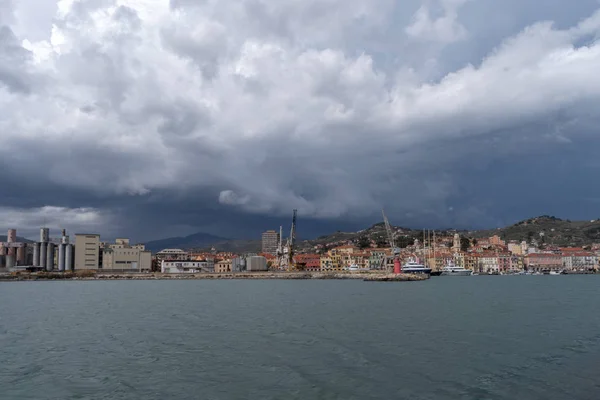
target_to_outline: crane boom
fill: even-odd
[[[295,208],[293,211],[293,215],[292,224],[287,246],[288,246],[288,267],[291,267],[293,265],[294,245],[295,240],[296,236],[296,229],[297,211]]]
[[[283,240],[281,235],[282,229],[280,226],[280,240],[277,253],[278,258],[277,262],[277,266],[279,270],[288,270],[293,269],[294,265],[293,256],[294,258],[294,247],[296,236],[296,230],[297,210],[294,208],[293,213],[292,224],[289,236],[284,246],[282,244]]]
[[[399,250],[396,245],[394,235],[389,222],[385,214],[384,210],[382,210],[382,213],[387,236],[388,237],[388,241],[393,253],[395,254],[399,253]]]

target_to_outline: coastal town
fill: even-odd
[[[177,274],[215,274],[269,272],[341,273],[364,272],[391,272],[399,263],[400,272],[410,263],[423,266],[425,272],[435,275],[450,267],[465,270],[474,275],[541,274],[572,274],[594,273],[600,270],[600,243],[579,247],[561,247],[546,244],[537,239],[526,241],[504,240],[498,235],[477,239],[464,237],[457,233],[445,235],[425,230],[421,239],[397,240],[398,232],[391,232],[392,244],[384,247],[380,240],[361,236],[357,239],[315,245],[310,248],[296,249],[293,240],[284,241],[281,232],[270,230],[262,233],[262,251],[239,254],[212,249],[204,251],[189,249],[163,249],[154,253],[146,249],[144,244],[131,244],[129,239],[120,238],[112,242],[103,242],[99,234],[75,234],[72,241],[64,229],[58,238],[51,238],[49,228],[41,228],[39,242],[17,241],[17,230],[9,229],[6,242],[0,242],[0,273],[67,272],[84,271],[98,273],[133,274],[146,273]],[[292,229],[291,238],[296,235]],[[395,246],[401,242],[404,246]]]

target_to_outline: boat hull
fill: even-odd
[[[466,271],[443,271],[441,274],[441,276],[470,276],[474,273],[472,271],[468,270]]]
[[[422,268],[417,269],[409,268],[403,268],[401,272],[407,274],[431,274],[432,270],[427,268],[422,269]]]

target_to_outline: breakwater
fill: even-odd
[[[256,279],[271,280],[306,280],[310,279],[323,280],[345,280],[349,279],[371,281],[420,281],[429,279],[429,275],[415,274],[395,274],[376,272],[362,272],[358,273],[346,272],[264,272],[214,273],[180,274],[146,273],[110,273],[90,271],[81,271],[74,273],[50,273],[46,272],[34,273],[13,273],[0,275],[0,281],[28,281],[51,280],[187,280],[200,280],[223,279],[227,280],[242,279],[258,280]]]

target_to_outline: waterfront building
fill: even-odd
[[[521,255],[516,255],[512,254],[510,258],[510,269],[513,271],[520,271],[524,270],[523,256]]]
[[[465,268],[471,270],[475,273],[480,273],[479,253],[469,253],[465,255],[464,260],[465,264]]]
[[[498,254],[486,252],[479,254],[478,265],[478,272],[483,273],[498,273],[500,270]]]
[[[230,259],[222,259],[224,260],[220,260],[214,264],[214,272],[217,273],[225,273],[232,272],[232,260]]]
[[[102,260],[101,269],[109,271],[129,272],[140,271],[150,271],[152,266],[152,256],[150,251],[146,251],[143,244],[130,245],[129,239],[116,239],[115,243],[105,244],[102,249]]]
[[[297,264],[302,266],[305,270],[312,271],[319,271],[321,267],[321,259],[320,255],[316,254],[298,254],[294,257],[296,264]]]
[[[331,257],[329,254],[325,254],[320,256],[320,270],[323,271],[330,271],[334,270],[333,262]]]
[[[276,254],[280,239],[280,233],[273,230],[269,230],[262,234],[262,252],[269,254]]]
[[[370,253],[368,261],[369,269],[381,269],[383,266],[383,259],[391,254],[391,250],[384,248],[375,248],[370,250]]]
[[[524,263],[527,269],[531,271],[537,271],[548,270],[559,271],[563,269],[563,263],[562,256],[558,254],[546,253],[533,253],[525,256],[524,259]]]
[[[101,266],[100,235],[98,234],[75,234],[75,257],[74,270],[97,270]]]
[[[593,252],[583,251],[563,252],[562,254],[563,268],[570,270],[587,270],[592,269],[596,267],[598,258]]]
[[[212,263],[207,261],[187,260],[161,260],[161,273],[178,273],[182,274],[191,273],[210,273],[214,271]]]
[[[498,254],[497,252],[498,262],[498,270],[503,273],[510,272],[512,269],[512,262],[511,254],[508,252],[499,252]]]

